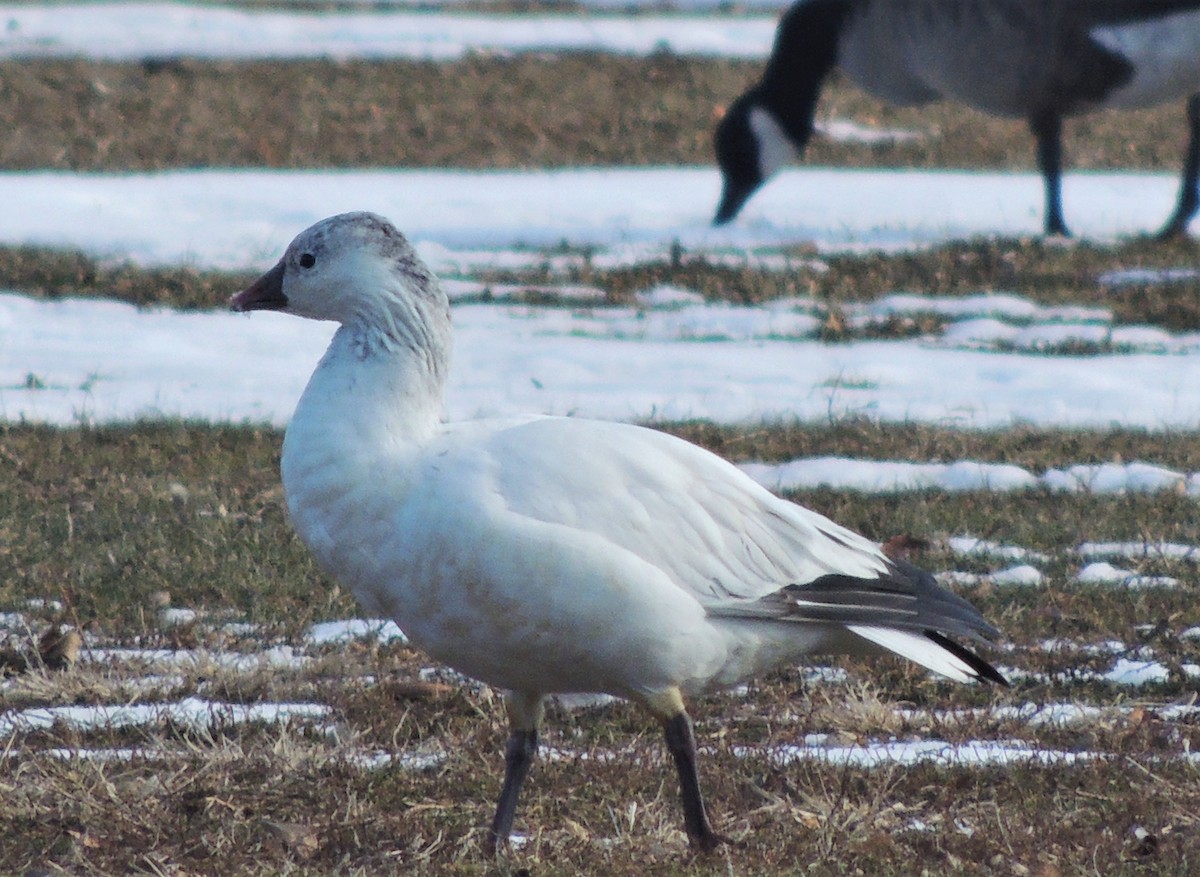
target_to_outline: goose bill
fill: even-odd
[[[284,264],[282,260],[269,271],[263,275],[245,290],[233,296],[230,301],[230,309],[236,312],[247,312],[257,310],[280,310],[287,307],[288,300],[283,291],[282,284],[284,273]]]

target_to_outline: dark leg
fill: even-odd
[[[1061,171],[1062,159],[1061,136],[1062,123],[1060,115],[1053,113],[1042,113],[1031,117],[1030,127],[1036,140],[1037,150],[1037,162],[1044,179],[1045,199],[1045,218],[1044,229],[1046,235],[1070,235],[1064,223],[1061,199]]]
[[[1175,210],[1157,237],[1161,240],[1186,236],[1188,224],[1200,207],[1200,193],[1197,188],[1200,183],[1200,93],[1189,97],[1187,108],[1187,115],[1189,126],[1189,139],[1181,177],[1181,186],[1177,205]]]
[[[507,694],[505,703],[511,729],[505,752],[505,778],[494,818],[484,843],[485,850],[489,855],[495,853],[498,848],[507,846],[522,785],[536,755],[538,744],[538,730],[543,714],[543,700],[541,695],[514,691]]]
[[[696,747],[690,719],[685,711],[680,711],[671,718],[664,721],[665,742],[676,764],[680,782],[685,828],[691,846],[705,853],[715,849],[725,841],[713,831],[708,819],[699,783],[696,760]]]
[[[506,746],[505,763],[505,779],[493,821],[485,842],[485,851],[492,855],[497,848],[507,844],[511,831],[521,787],[536,755],[538,744],[538,734],[536,730],[512,730]]]

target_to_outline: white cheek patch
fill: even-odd
[[[799,153],[775,118],[766,109],[755,105],[749,112],[749,124],[758,147],[759,172],[764,180],[797,158]]]
[[[1145,107],[1164,101],[1179,99],[1200,91],[1200,12],[1184,12],[1139,23],[1093,29],[1091,35],[1098,43],[1128,59],[1135,69],[1132,81],[1116,91],[1104,102],[1104,106],[1131,108]]]

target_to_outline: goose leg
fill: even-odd
[[[1200,192],[1197,187],[1200,183],[1200,93],[1190,96],[1187,105],[1187,115],[1189,126],[1189,139],[1181,177],[1181,185],[1176,209],[1158,235],[1159,240],[1186,236],[1188,224],[1200,207]]]
[[[1063,216],[1061,196],[1061,176],[1062,154],[1061,138],[1062,120],[1057,113],[1039,113],[1031,118],[1030,127],[1036,141],[1038,167],[1044,177],[1045,213],[1044,229],[1046,235],[1069,235]]]
[[[663,722],[666,744],[675,762],[679,777],[684,815],[685,830],[691,846],[703,852],[712,851],[725,841],[714,832],[708,819],[699,783],[696,747],[690,717],[683,709]]]
[[[512,692],[507,697],[506,704],[511,730],[506,746],[505,757],[505,776],[495,815],[485,841],[485,851],[490,855],[508,843],[522,785],[536,755],[538,744],[538,729],[543,713],[543,700],[541,696]]]

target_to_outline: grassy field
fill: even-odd
[[[86,632],[84,656],[65,672],[34,666],[0,686],[4,716],[39,708],[170,703],[192,698],[232,705],[311,703],[328,709],[320,720],[187,722],[180,719],[84,728],[65,720],[0,728],[0,874],[459,874],[1172,875],[1193,873],[1200,862],[1200,714],[1193,712],[1200,658],[1197,563],[1150,553],[1120,564],[1178,580],[1174,587],[1110,587],[1077,582],[1082,541],[1133,540],[1200,545],[1200,516],[1188,496],[929,492],[874,496],[822,489],[793,497],[881,541],[903,534],[929,543],[914,559],[934,571],[993,572],[1003,561],[955,555],[946,538],[969,534],[1041,553],[1044,584],[1021,588],[982,581],[960,587],[1008,636],[989,656],[1017,672],[1008,691],[946,685],[896,661],[836,662],[826,682],[791,668],[694,705],[704,781],[718,830],[738,842],[711,859],[690,857],[682,832],[674,776],[653,723],[625,704],[554,711],[516,823],[527,842],[496,864],[478,846],[499,786],[505,725],[496,693],[437,672],[423,656],[396,642],[313,645],[310,624],[357,613],[352,600],[319,574],[288,528],[277,474],[280,435],[273,430],[175,423],[70,429],[0,426],[0,610],[22,616],[6,627],[9,649],[31,655],[38,635],[59,621]],[[200,166],[463,166],[708,163],[713,115],[755,76],[755,65],[658,57],[643,60],[574,56],[471,59],[458,64],[0,64],[0,169],[121,170]],[[1120,322],[1200,329],[1196,282],[1106,288],[1098,279],[1113,268],[1194,266],[1195,244],[1130,240],[1113,247],[1020,240],[960,242],[909,255],[824,256],[829,271],[783,274],[684,262],[578,275],[620,303],[650,283],[669,282],[739,302],[806,293],[838,306],[899,290],[947,295],[1013,290],[1044,303],[1105,304]],[[1129,430],[972,432],[852,421],[733,429],[700,423],[662,425],[738,461],[837,453],[874,459],[1007,461],[1037,472],[1074,463],[1141,460],[1189,472],[1200,471],[1200,435]],[[1029,168],[1033,148],[1023,127],[941,105],[920,112],[888,109],[835,82],[821,114],[928,133],[917,141],[879,147],[815,142],[814,163]],[[9,248],[0,252],[0,287],[40,296],[97,295],[183,307],[217,307],[249,277],[100,264],[80,254]],[[1181,106],[1141,113],[1099,115],[1072,125],[1072,167],[1176,168],[1182,133]],[[998,764],[857,765],[785,754],[809,733],[864,750],[877,741],[1012,742],[1063,755]],[[1152,685],[1126,686],[1101,678],[1115,659],[1152,657],[1168,670]],[[263,655],[284,648],[303,662],[229,666],[219,655]],[[166,671],[144,655],[156,648],[202,656]],[[1081,709],[1059,721],[1008,711],[1027,705]],[[88,661],[88,651],[122,648],[144,654]],[[370,760],[381,753],[428,757],[416,764]],[[533,273],[482,279],[535,284],[548,278]],[[196,610],[181,622],[163,607]]]
[[[1115,324],[1148,324],[1179,332],[1200,329],[1200,281],[1191,276],[1168,282],[1153,279],[1110,286],[1103,281],[1106,273],[1118,270],[1193,267],[1197,250],[1193,241],[1158,242],[1140,237],[1108,248],[1084,243],[1064,247],[1037,239],[984,239],[946,244],[918,252],[895,254],[832,255],[805,261],[814,266],[785,272],[713,264],[702,257],[673,263],[666,261],[610,270],[592,268],[583,262],[563,276],[549,269],[489,272],[477,277],[486,283],[526,285],[531,302],[547,303],[544,288],[560,282],[583,283],[602,288],[611,304],[629,304],[636,292],[662,283],[696,290],[712,300],[751,303],[792,296],[810,296],[820,300],[831,314],[852,303],[868,302],[895,291],[944,296],[996,291],[1017,293],[1045,305],[1084,305],[1108,308]],[[217,308],[254,279],[254,273],[227,273],[186,267],[149,269],[130,264],[102,263],[86,254],[25,247],[0,247],[0,286],[36,297],[105,296],[141,305],[165,305],[181,308]],[[936,332],[939,324],[931,318],[887,329],[897,336]],[[835,331],[828,340],[848,340]]]
[[[143,170],[200,166],[273,167],[381,166],[499,168],[712,163],[712,128],[723,109],[759,76],[762,65],[746,62],[679,58],[665,54],[643,59],[579,53],[476,58],[454,63],[389,62],[205,63],[187,61],[117,64],[76,61],[0,62],[0,169]],[[815,137],[806,158],[816,165],[1033,168],[1035,151],[1025,125],[942,104],[921,108],[890,108],[835,77],[824,92],[817,119],[849,119],[870,127],[908,129],[922,137],[864,146]],[[1065,145],[1070,168],[1121,167],[1179,169],[1186,132],[1182,104],[1134,112],[1094,114],[1068,123]]]
[[[0,497],[5,573],[0,580],[0,605],[18,605],[31,598],[59,598],[84,622],[95,620],[107,631],[131,637],[142,633],[140,615],[155,591],[169,590],[182,605],[221,608],[259,622],[292,623],[291,635],[316,620],[353,611],[353,604],[343,594],[313,601],[313,584],[321,578],[289,531],[277,469],[280,436],[271,430],[164,423],[140,426],[74,429],[10,426],[0,430],[0,452],[9,486]],[[1200,526],[1189,498],[1172,494],[1139,496],[961,493],[936,492],[877,496],[822,490],[795,497],[803,503],[881,541],[903,533],[931,540],[968,533],[1061,556],[1059,572],[1065,572],[1071,551],[1079,542],[1142,538],[1200,545]],[[974,460],[1018,465],[1036,472],[1071,463],[1135,459],[1190,471],[1200,470],[1200,436],[1189,434],[1019,431],[966,433],[920,426],[895,427],[853,422],[829,426],[799,425],[740,430],[696,423],[663,427],[735,460],[780,460],[828,454],[887,459]],[[1177,589],[1151,595],[1176,607],[1154,609],[1154,619],[1185,611],[1192,596]],[[1126,636],[1130,619],[1118,617],[1088,623],[1106,636]],[[1171,570],[1190,579],[1195,571],[1182,561]],[[936,553],[926,562],[943,569],[951,559]],[[1007,603],[990,607],[993,614],[1009,608]],[[1030,637],[1049,636],[1049,631],[1030,631]]]
[[[0,775],[0,832],[16,840],[0,848],[0,870],[13,873],[53,863],[71,873],[397,873],[492,873],[477,844],[498,784],[504,724],[498,701],[486,688],[431,683],[424,658],[401,645],[306,648],[303,631],[311,622],[353,615],[353,602],[316,571],[286,524],[276,469],[280,436],[272,431],[164,424],[75,430],[12,426],[0,432],[0,459],[12,478],[0,501],[4,569],[0,605],[25,611],[34,633],[61,619],[88,631],[89,646],[249,653],[284,644],[312,657],[302,668],[232,670],[203,662],[163,677],[135,659],[24,673],[2,689],[5,709],[166,702],[194,696],[227,703],[319,703],[331,708],[335,723],[218,723],[199,729],[172,719],[126,728],[79,729],[66,722],[12,734]],[[1165,706],[1194,701],[1200,642],[1180,636],[1195,622],[1196,563],[1150,555],[1134,565],[1140,573],[1176,577],[1178,587],[1133,589],[1072,582],[1080,541],[1138,538],[1200,545],[1194,501],[1182,496],[1064,496],[1038,492],[867,496],[823,489],[794,497],[882,541],[902,533],[931,543],[916,559],[931,569],[991,569],[995,564],[952,557],[943,538],[968,532],[1044,553],[1046,583],[1033,589],[978,584],[964,590],[1009,636],[994,660],[1025,672],[1008,692],[955,687],[893,661],[837,662],[849,676],[815,684],[793,669],[757,681],[743,694],[702,699],[695,712],[705,754],[704,773],[720,829],[740,842],[714,861],[689,858],[679,825],[674,782],[655,730],[644,716],[623,705],[551,714],[545,744],[560,755],[538,763],[517,825],[530,840],[499,873],[708,873],[965,874],[1183,874],[1200,853],[1195,827],[1198,765],[1184,754],[1200,743],[1198,714]],[[965,434],[919,427],[887,428],[865,424],[740,431],[681,423],[670,428],[739,460],[831,452],[923,459],[975,457],[1038,468],[1121,456],[1195,467],[1200,447],[1196,435],[1024,432]],[[1053,752],[1076,752],[1087,761],[984,767],[924,765],[864,768],[810,760],[782,764],[773,753],[808,734],[824,734],[849,747],[880,740],[1012,741]],[[1114,640],[1132,658],[1152,654],[1171,670],[1168,679],[1135,689],[1094,679],[1114,657],[1098,647]],[[1082,719],[1042,723],[1005,717],[996,707],[1063,703],[1094,710]],[[423,769],[364,766],[354,755],[415,752],[438,759]],[[170,624],[158,611],[163,598],[202,613],[196,622]],[[134,752],[111,761],[56,755],[63,748]],[[30,609],[30,598],[56,599],[62,609]],[[1159,839],[1151,850],[1131,833],[1140,827]],[[230,621],[255,623],[252,633],[227,631]]]

